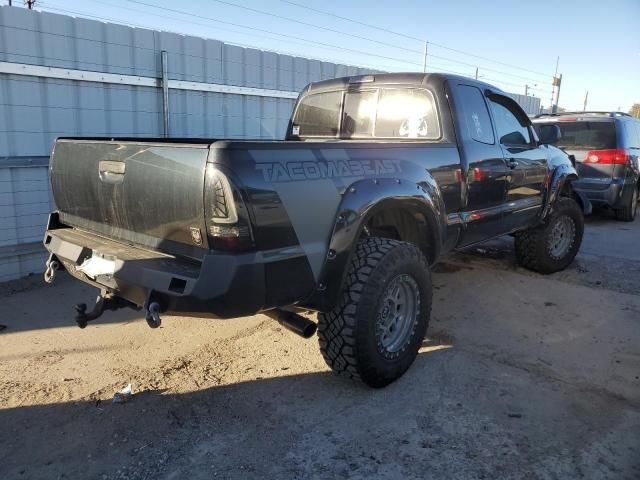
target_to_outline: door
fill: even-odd
[[[488,96],[497,136],[504,158],[504,162],[507,169],[506,186],[506,201],[503,211],[505,232],[527,226],[536,220],[537,215],[542,207],[545,181],[548,173],[547,150],[540,147],[534,134],[531,123],[527,116],[514,100],[502,95],[492,93]]]
[[[458,84],[454,89],[457,129],[460,139],[460,150],[463,168],[462,173],[466,178],[467,192],[460,217],[465,225],[464,234],[458,245],[468,245],[504,233],[504,226],[502,220],[502,212],[506,199],[508,169],[504,161],[502,151],[495,138],[494,131],[484,94],[480,89],[472,85]]]

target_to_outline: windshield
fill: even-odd
[[[543,124],[549,124],[553,123],[559,127],[561,132],[561,138],[557,143],[560,147],[592,150],[599,149],[610,149],[616,147],[616,135],[614,122],[606,121],[573,121],[569,122],[565,121],[560,121],[556,122],[546,122]]]
[[[301,137],[316,137],[357,139],[370,138],[386,138],[434,140],[440,138],[440,126],[432,92],[422,88],[379,88],[352,92],[341,91],[312,94],[302,99],[296,111],[292,125],[291,135]]]

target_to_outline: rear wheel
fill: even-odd
[[[338,305],[330,312],[319,314],[318,332],[320,348],[325,360],[334,372],[363,382],[377,388],[385,386],[401,376],[413,362],[425,336],[430,315],[432,291],[429,264],[421,252],[414,244],[383,238],[371,237],[360,241],[357,246]]]
[[[634,221],[636,214],[638,206],[639,195],[639,191],[638,187],[635,187],[630,198],[625,206],[615,211],[617,219],[623,221],[627,221],[629,222]]]
[[[515,250],[518,263],[528,269],[547,274],[565,269],[574,259],[580,247],[584,229],[584,217],[581,209],[575,200],[566,197],[558,199],[548,220],[541,226],[515,234]]]

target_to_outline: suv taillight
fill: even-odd
[[[602,164],[627,164],[630,158],[628,152],[624,149],[605,149],[601,150],[593,150],[588,152],[586,157],[583,163]]]
[[[208,164],[206,168],[204,197],[207,232],[211,248],[215,250],[229,250],[236,251],[250,249],[253,244],[248,215],[240,192],[231,182],[227,176],[212,164]]]

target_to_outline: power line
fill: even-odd
[[[399,32],[394,31],[386,28],[363,22],[322,10],[314,8],[289,0],[279,0],[285,3],[290,4],[304,9],[336,18],[357,24],[412,40],[422,42],[428,40],[429,45],[431,45],[454,52],[464,55],[480,59],[512,68],[547,77],[551,77],[551,74],[547,74],[511,64],[503,62],[486,57],[453,48],[422,38],[416,37]]]
[[[257,31],[290,39],[291,38],[304,42],[340,51],[346,51],[363,55],[371,56],[407,65],[416,66],[422,66],[422,64],[415,62],[395,58],[327,43],[309,40],[301,37],[276,32],[259,28],[221,20],[214,18],[200,15],[198,17],[214,22],[237,27],[253,31]],[[94,1],[113,7],[125,9],[185,23],[212,28],[208,24],[196,22],[192,20],[187,20],[152,12],[116,5],[100,0],[94,0]],[[143,2],[131,0],[132,3],[136,3],[151,7],[165,10],[182,15],[193,17],[194,13],[176,9],[159,7]],[[90,14],[58,8],[57,10],[113,22],[122,23],[120,20],[96,16]],[[475,68],[477,65],[436,55],[431,55],[431,58],[435,58],[450,62],[457,63]],[[485,67],[481,67],[483,71],[489,71],[527,80],[538,81],[533,79]],[[523,88],[524,84],[517,84],[513,82],[503,81],[495,79],[491,81]],[[389,68],[397,70],[399,66],[360,66],[366,68],[385,69]],[[462,75],[468,74],[461,72],[445,67],[437,67],[443,70]],[[131,25],[138,26],[142,28],[155,28],[147,26],[135,24],[130,22],[125,22]],[[246,32],[241,32],[230,30],[239,33],[247,34]],[[249,34],[255,36],[260,36],[262,35]],[[339,63],[334,60],[328,61]],[[240,8],[244,7],[234,5]]]
[[[402,50],[412,53],[421,53],[419,51],[362,36],[341,31],[288,17],[279,15],[269,12],[241,5],[236,4],[222,0],[210,0],[212,1],[261,14],[311,27],[320,29],[346,36],[379,44],[385,46]],[[129,0],[129,2],[178,13],[185,13],[185,12],[151,4],[137,0]],[[187,13],[190,15],[195,15],[192,13]]]
[[[339,34],[372,42],[386,46],[389,46],[422,55],[423,52],[398,46],[359,35],[351,34],[346,32],[284,16],[242,5],[237,4],[223,0],[211,0],[220,3],[253,12],[316,28]],[[482,57],[451,48],[437,43],[428,42],[432,45],[466,55],[474,56],[491,62],[498,63],[514,68],[527,71],[527,69],[495,61],[486,57]],[[483,66],[482,69],[527,80],[534,80],[529,77],[525,77]],[[440,59],[469,66],[476,66],[462,61],[445,57],[431,55],[431,57]],[[333,16],[332,14],[296,4],[302,8],[306,8],[312,11],[316,11]],[[132,3],[139,3],[149,6],[151,5],[137,0],[130,0]],[[546,76],[548,75],[537,72],[532,72],[541,75]],[[337,16],[340,18],[350,20],[345,17]],[[373,28],[378,28],[367,24],[366,25]],[[382,30],[389,31],[387,28]],[[364,22],[355,22],[361,24]],[[293,4],[295,2],[287,2]],[[411,38],[418,40],[414,37]]]
[[[415,62],[377,54],[327,43],[316,41],[312,41],[305,38],[287,34],[280,33],[256,27],[250,27],[245,25],[219,20],[218,19],[197,14],[199,18],[215,22],[234,26],[247,29],[298,40],[304,42],[342,51],[346,51],[357,54],[370,56],[400,63],[415,65],[422,65]],[[182,22],[211,28],[211,26],[206,24],[196,22],[192,20],[184,20],[169,16],[151,12],[138,10],[130,7],[118,6],[99,0],[93,0],[93,1],[114,7],[127,9],[133,11],[152,15],[172,20],[177,20]],[[193,17],[196,13],[169,8],[159,7],[141,2],[130,0],[131,3],[138,3],[163,10]]]
[[[117,24],[146,29],[158,30],[157,26],[146,24],[135,23],[128,20],[124,20],[111,17],[98,16],[84,12],[59,8],[51,6],[47,6],[41,11],[60,12]],[[154,50],[153,48],[92,39],[82,37],[57,34],[50,32],[42,32],[38,30],[26,29],[19,27],[9,27],[28,31],[44,33],[50,35],[58,35],[80,40],[85,40],[112,45],[132,47],[132,48]],[[398,66],[374,64],[356,64],[351,63],[347,66],[373,70],[398,69]],[[190,24],[211,28],[211,25],[157,14],[140,10],[133,9],[133,11],[144,13]],[[266,38],[278,41],[285,41],[283,40],[265,35],[243,32],[236,30],[220,28],[218,29],[251,36],[259,38]],[[304,57],[310,60],[325,62],[346,66],[341,60],[331,58],[313,57]],[[251,45],[230,41],[223,41],[228,45],[234,45],[245,48],[256,49],[255,45]],[[277,50],[268,50],[268,52],[295,57],[300,55],[292,52]],[[211,60],[211,58],[180,52],[170,52],[189,57]],[[184,35],[185,32],[159,29],[162,31],[179,35]],[[295,70],[280,68],[283,71],[297,73],[305,73]],[[248,66],[258,66],[230,60],[224,60],[231,63],[241,63]],[[287,34],[274,33],[274,35],[284,36],[290,38]],[[303,45],[302,43],[287,41],[288,45],[294,43],[299,45]],[[306,42],[315,44],[316,42],[304,40]],[[274,67],[264,66],[264,68],[276,68]],[[214,21],[224,23],[229,23],[216,20]],[[45,5],[52,5],[48,1]],[[241,28],[253,28],[243,26]],[[99,2],[106,5],[106,2]],[[46,2],[40,2],[41,5]],[[338,50],[342,50],[341,46]]]
[[[425,39],[416,37],[395,31],[382,27],[363,22],[329,12],[304,5],[288,0],[280,0],[280,1],[305,9],[333,17],[378,30],[393,34],[405,38],[421,42],[425,42]],[[536,71],[527,69],[523,67],[510,64],[482,56],[446,46],[435,42],[429,41],[429,44],[435,46],[464,55],[480,59],[512,68],[521,70],[547,77],[552,75]]]
[[[397,48],[422,55],[423,52],[406,48],[365,37],[322,26],[275,14],[254,8],[236,4],[222,0],[211,0],[219,3],[285,20],[347,36],[360,39],[395,48]],[[406,60],[402,60],[338,46],[330,45],[334,48],[338,48],[356,53],[374,56],[417,66],[422,66],[422,64]],[[138,0],[130,0],[130,3],[134,3],[154,8],[165,10],[184,15],[194,16],[194,13],[176,9],[161,7]],[[482,66],[483,70],[491,71],[500,74],[531,81],[539,81],[531,78]],[[446,57],[434,55],[430,55],[430,57],[464,65],[476,68],[477,65]],[[321,45],[329,45],[321,42],[313,41],[290,35],[280,34],[275,32],[267,31],[268,33],[285,36]],[[231,24],[242,28],[255,29],[247,26],[219,20],[209,17],[199,16],[203,18],[222,23]],[[99,3],[106,3],[99,0],[93,0]],[[262,29],[256,29],[260,31],[266,31]]]

